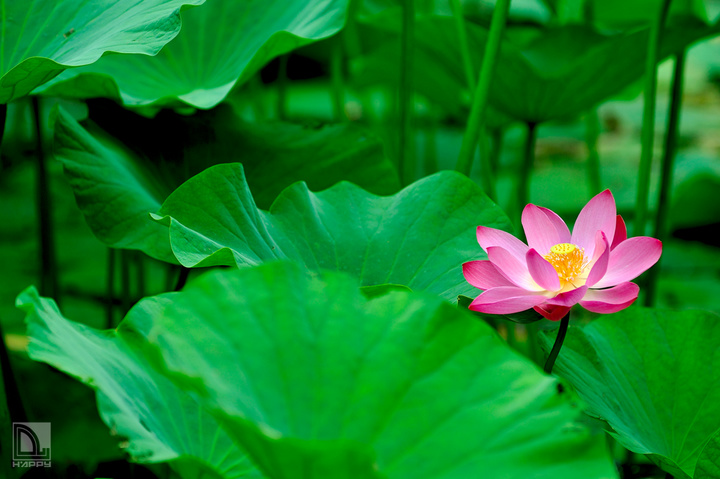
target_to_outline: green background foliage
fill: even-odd
[[[497,2],[490,0],[133,1],[77,0],[0,1],[0,373],[0,477],[39,474],[10,467],[11,421],[52,422],[53,477],[172,478],[559,478],[712,479],[720,477],[720,421],[717,353],[720,274],[717,201],[720,61],[717,54],[720,12],[719,0],[674,0],[660,34],[655,116],[644,119],[641,95],[652,28],[662,1],[513,0],[501,40],[470,174],[452,172],[477,109],[474,100]],[[640,304],[605,317],[573,309],[571,328],[552,375],[540,372],[557,327],[531,310],[507,316],[467,313],[467,305],[481,292],[464,281],[462,263],[488,258],[476,241],[476,226],[485,225],[523,237],[518,218],[526,201],[556,210],[570,226],[582,206],[601,189],[610,188],[632,234],[638,187],[649,187],[650,232],[663,240],[663,256],[650,275],[640,276]],[[655,146],[649,184],[638,184],[639,157]],[[679,76],[671,67],[684,54],[682,95],[670,96]],[[677,135],[668,127],[668,115],[682,97]]]

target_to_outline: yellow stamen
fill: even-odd
[[[572,284],[572,281],[581,274],[584,268],[584,248],[578,248],[575,244],[566,243],[562,243],[552,246],[549,254],[543,257],[553,266],[557,273],[563,287],[568,283]]]

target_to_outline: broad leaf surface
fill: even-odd
[[[543,374],[526,359],[511,351],[492,329],[437,297],[396,290],[369,300],[360,293],[356,279],[334,272],[310,273],[295,263],[272,263],[255,268],[207,273],[188,285],[182,293],[145,300],[146,304],[162,301],[162,314],[154,315],[145,353],[178,385],[193,390],[269,478],[381,477],[442,479],[475,477],[572,478],[615,477],[614,469],[606,455],[604,441],[576,422],[581,414],[572,395],[558,392],[556,380]],[[120,329],[120,335],[130,334],[136,319],[130,317]]]
[[[266,125],[244,123],[232,115],[228,107],[180,120],[175,117],[163,127],[158,124],[160,116],[153,121],[133,119],[127,123],[138,122],[140,128],[123,131],[126,142],[118,141],[92,125],[83,127],[61,109],[56,117],[54,155],[62,162],[80,208],[96,236],[106,244],[119,248],[140,249],[151,256],[165,261],[176,262],[170,250],[166,229],[150,220],[149,213],[158,211],[163,200],[190,175],[219,162],[244,161],[249,173],[248,177],[259,204],[267,207],[284,188],[296,181],[303,180],[316,189],[326,188],[341,180],[351,180],[377,193],[388,194],[400,189],[393,165],[384,155],[381,143],[361,129],[350,125],[336,125],[315,129],[280,123]],[[145,148],[150,144],[160,156]],[[134,141],[138,138],[146,138],[146,143]],[[173,158],[170,152],[177,152],[180,158]]]
[[[181,5],[199,5],[205,0],[125,0],[121,2],[110,0],[38,0],[34,1],[0,0],[0,104],[22,97],[67,68],[90,64],[96,61],[106,52],[132,53],[154,55],[179,32],[181,26],[180,13]]]
[[[649,24],[661,7],[661,3],[654,0],[635,0],[631,2],[626,2],[622,0],[592,0],[592,17],[594,22],[606,28],[626,28],[639,25],[645,25]],[[708,21],[708,14],[703,0],[675,0],[670,3],[669,18],[668,23],[672,23],[675,16],[682,17],[692,16],[702,21]]]
[[[188,393],[179,389],[165,377],[152,368],[146,359],[135,351],[128,337],[134,335],[145,336],[151,327],[150,321],[171,301],[172,295],[142,303],[129,313],[125,323],[133,326],[132,335],[123,329],[100,331],[63,318],[53,300],[40,297],[34,288],[29,288],[18,297],[17,305],[27,313],[28,334],[31,338],[29,353],[33,360],[45,362],[75,377],[95,389],[99,411],[103,420],[120,441],[127,438],[126,450],[134,460],[147,463],[168,462],[185,479],[196,479],[202,473],[209,478],[260,477],[256,470],[214,418]]]
[[[490,90],[489,105],[501,113],[522,121],[541,122],[576,115],[620,92],[643,76],[648,37],[648,28],[609,35],[600,34],[589,28],[576,25],[569,25],[533,31],[508,29],[508,34],[502,45]],[[415,28],[417,55],[415,76],[417,91],[450,111],[455,111],[465,103],[463,92],[468,89],[458,46],[457,31],[452,17],[428,16],[416,20]],[[383,24],[365,25],[362,31],[365,43],[370,44],[368,55],[360,63],[361,84],[395,81],[396,71],[390,66],[399,64],[398,49],[385,46],[372,46],[378,36],[397,33],[400,22],[385,15]],[[667,56],[680,51],[699,39],[720,34],[720,23],[710,26],[696,20],[689,19],[664,30],[661,55]],[[487,29],[467,21],[468,40],[477,73],[487,37]]]
[[[56,80],[46,93],[61,96],[89,97],[119,94],[121,101],[128,106],[177,106],[184,104],[206,109],[219,104],[235,85],[243,82],[273,58],[312,42],[335,34],[344,25],[347,0],[312,0],[299,2],[294,0],[267,0],[261,1],[211,0],[201,7],[182,12],[183,31],[156,56],[109,56],[88,67],[67,72]]]
[[[693,311],[676,312],[637,308],[632,308],[615,314],[604,316],[582,328],[570,328],[555,368],[557,374],[568,379],[589,406],[589,412],[605,420],[614,429],[614,435],[622,445],[634,452],[648,455],[651,459],[676,478],[692,478],[701,450],[720,427],[720,356],[716,353],[720,338],[720,317],[709,312]],[[552,346],[553,338],[546,334],[541,336],[546,351]]]
[[[170,262],[176,262],[168,245],[166,233],[149,219],[149,213],[158,210],[163,201],[172,190],[172,177],[150,163],[142,161],[137,155],[123,144],[93,126],[85,129],[63,110],[59,108],[55,128],[54,154],[63,164],[66,176],[73,190],[79,207],[95,235],[107,245],[118,248],[139,249],[155,258]]]
[[[210,112],[190,118],[183,133],[184,159],[190,163],[197,172],[219,162],[242,162],[256,203],[260,208],[268,208],[283,189],[297,181],[305,181],[311,190],[320,190],[328,188],[342,180],[350,181],[375,194],[386,195],[400,191],[400,184],[395,166],[385,155],[382,143],[369,131],[354,125],[346,124],[318,126],[303,126],[280,122],[258,123],[249,123],[239,119],[229,107],[220,106]],[[167,140],[177,142],[177,136]]]
[[[720,432],[717,432],[704,447],[700,454],[695,472],[694,479],[714,479],[720,476]]]
[[[315,194],[302,183],[295,184],[283,191],[268,212],[257,209],[245,180],[242,164],[225,164],[209,168],[182,185],[167,198],[156,219],[169,226],[172,249],[179,262],[187,267],[219,265],[255,265],[275,259],[293,259],[312,270],[329,269],[346,272],[358,278],[363,286],[391,283],[408,286],[412,289],[431,291],[454,303],[459,294],[474,296],[479,291],[467,283],[462,274],[462,262],[486,258],[476,239],[476,226],[481,225],[508,230],[511,226],[506,216],[471,180],[454,172],[441,172],[412,184],[393,196],[379,198],[346,181]]]

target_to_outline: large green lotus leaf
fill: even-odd
[[[549,30],[540,37],[518,46],[516,51],[509,55],[503,55],[491,87],[492,104],[499,110],[513,117],[526,121],[538,122],[578,115],[589,108],[619,93],[628,86],[644,76],[649,28],[612,35],[602,35],[578,26],[568,26]],[[691,44],[703,38],[717,35],[720,31],[720,23],[709,26],[692,18],[664,30],[662,38],[661,58],[680,52]]]
[[[695,471],[694,479],[714,479],[720,477],[720,432],[717,432],[705,446],[700,454]]]
[[[56,79],[46,93],[53,95],[83,97],[112,94],[117,90],[123,103],[128,106],[163,105],[178,106],[180,102],[199,108],[211,108],[222,101],[235,84],[242,83],[274,57],[334,34],[343,26],[348,0],[272,0],[260,1],[212,0],[200,8],[182,12],[183,31],[155,57],[129,56],[107,56],[91,66],[67,72]]]
[[[154,56],[160,49],[177,35],[181,28],[180,11],[182,5],[199,5],[205,0],[127,0],[120,2],[113,0],[40,0],[34,1],[0,0],[0,104],[22,97],[67,68],[90,64],[96,61],[106,52],[133,53]]]
[[[173,119],[165,130],[155,121],[139,120],[139,127],[149,131],[126,131],[131,148],[92,125],[82,126],[63,110],[59,110],[55,124],[54,154],[63,163],[78,204],[95,235],[106,244],[120,248],[139,249],[153,257],[170,262],[176,262],[169,245],[167,229],[150,220],[149,213],[158,211],[163,200],[191,174],[213,164],[228,161],[242,161],[247,165],[249,181],[256,193],[259,204],[267,207],[283,188],[302,179],[314,188],[326,188],[343,179],[354,181],[378,193],[388,194],[400,188],[394,167],[384,155],[381,143],[360,128],[349,125],[334,125],[317,129],[279,123],[269,125],[245,123],[230,115],[229,107],[184,119]],[[133,143],[132,137],[144,137],[160,152],[180,151],[181,157],[174,162],[148,154],[149,158],[137,154],[145,145]],[[179,166],[177,161],[183,162],[188,168]]]
[[[476,240],[475,227],[482,225],[509,230],[509,220],[475,183],[458,173],[445,171],[423,179],[388,197],[375,196],[350,183],[342,182],[325,191],[313,193],[302,183],[295,184],[282,192],[268,212],[256,208],[240,163],[212,166],[183,184],[169,196],[155,218],[169,227],[172,250],[179,262],[188,268],[217,265],[246,266],[283,258],[299,261],[311,270],[329,269],[347,272],[358,278],[363,286],[391,283],[408,286],[414,290],[427,290],[454,302],[459,294],[475,297],[477,290],[466,282],[462,273],[462,262],[486,257]]]
[[[578,24],[547,28],[530,34],[526,29],[509,29],[501,49],[490,90],[489,105],[504,114],[521,121],[540,122],[576,115],[620,92],[643,76],[648,37],[648,28],[605,35]],[[415,71],[417,91],[450,111],[455,111],[466,102],[467,86],[453,17],[427,16],[415,20],[416,54]],[[381,25],[363,25],[361,31],[365,43],[370,44],[370,51],[362,61],[359,73],[362,83],[394,81],[395,70],[387,66],[399,63],[398,50],[380,46],[373,47],[375,37],[396,30],[399,20],[389,20]],[[679,51],[702,38],[720,33],[720,22],[712,26],[689,19],[665,30],[663,36],[662,56],[666,56]],[[475,72],[478,72],[487,36],[487,29],[466,21],[470,51],[474,52]],[[366,75],[362,69],[372,73]]]
[[[175,383],[194,392],[265,474],[272,478],[381,477],[431,479],[480,477],[545,478],[616,478],[601,436],[593,436],[577,422],[581,414],[573,396],[559,390],[557,380],[541,373],[534,365],[510,349],[491,328],[435,296],[398,290],[369,299],[359,292],[357,279],[335,272],[312,273],[296,263],[276,262],[252,268],[207,272],[179,293],[144,300],[149,304],[163,303],[162,311],[146,305],[144,311],[155,310],[146,342],[138,341],[138,348]],[[135,318],[119,327],[119,336],[133,334]]]
[[[213,110],[188,119],[183,142],[185,159],[192,165],[195,172],[218,163],[217,159],[227,162],[242,162],[256,203],[260,208],[268,208],[284,188],[299,180],[305,181],[312,190],[325,189],[342,180],[350,181],[376,194],[387,195],[401,190],[396,168],[385,155],[382,143],[368,131],[355,125],[345,124],[319,126],[303,126],[276,122],[266,123],[249,123],[239,119],[230,107],[223,105]],[[177,142],[177,135],[167,140]]]
[[[637,307],[603,317],[582,328],[571,327],[554,370],[571,382],[588,405],[590,414],[602,418],[614,429],[613,434],[623,446],[637,453],[646,454],[661,467],[678,478],[691,478],[702,449],[720,427],[720,357],[717,353],[717,346],[720,342],[720,318],[713,313],[700,311],[677,312],[642,308]],[[548,333],[540,336],[547,351],[554,340]]]
[[[167,232],[149,219],[149,213],[159,209],[163,201],[172,190],[173,176],[167,173],[167,169],[142,160],[132,150],[92,125],[85,129],[63,109],[59,109],[55,123],[54,156],[63,163],[66,176],[73,190],[79,207],[95,235],[107,245],[119,248],[138,249],[157,259],[176,263],[167,240]]]
[[[661,6],[661,2],[654,0],[635,0],[631,2],[626,2],[622,0],[591,0],[592,17],[594,22],[608,28],[626,28],[637,25],[648,25],[654,18]],[[675,0],[670,3],[669,19],[671,23],[674,16],[693,16],[700,20],[707,21],[709,17],[703,0]]]
[[[596,27],[606,30],[617,30],[649,25],[660,10],[662,2],[655,0],[635,0],[631,2],[620,0],[543,0],[556,15],[558,20],[562,23],[585,23],[589,18]],[[671,2],[667,22],[672,23],[676,17],[682,18],[691,16],[701,21],[708,22],[708,15],[703,0],[676,0]]]
[[[150,331],[152,318],[162,314],[164,309],[174,299],[172,294],[144,302],[132,309],[123,324],[132,326],[132,333],[126,333],[127,326],[116,330],[101,331],[64,319],[53,300],[40,297],[34,287],[30,287],[18,296],[17,305],[26,312],[26,320],[30,339],[29,354],[32,359],[47,363],[75,377],[95,389],[99,411],[103,420],[115,435],[128,441],[124,446],[134,461],[147,463],[168,462],[183,478],[194,479],[198,477],[219,478],[258,477],[256,470],[214,418],[188,393],[178,388],[164,376],[157,372],[142,355],[136,353],[127,336],[133,335],[143,337]]]

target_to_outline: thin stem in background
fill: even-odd
[[[484,127],[485,113],[490,85],[493,74],[497,56],[500,49],[501,41],[509,10],[510,0],[498,0],[494,7],[488,39],[486,45],[479,77],[473,97],[473,101],[467,127],[464,135],[456,168],[457,171],[469,176],[471,171],[474,155],[477,147],[481,129]]]
[[[593,108],[585,117],[586,134],[585,136],[588,153],[587,160],[587,172],[588,184],[590,192],[590,196],[594,196],[601,192],[601,182],[600,173],[599,156],[597,148],[600,130],[600,122],[597,108]]]
[[[115,298],[114,294],[115,289],[114,285],[115,281],[116,259],[116,250],[112,248],[108,248],[107,263],[106,292],[106,328],[110,329],[115,326],[114,311],[114,306]]]
[[[494,128],[490,130],[490,135],[492,138],[492,146],[489,158],[489,163],[493,176],[497,177],[501,157],[503,148],[505,129],[503,128]]]
[[[50,196],[51,195],[44,148],[42,130],[42,120],[38,96],[32,96],[32,104],[35,122],[36,144],[36,186],[39,242],[40,246],[40,292],[42,296],[51,297],[60,305],[60,299],[58,287],[57,264],[55,250],[55,240],[52,219]]]
[[[404,0],[403,5],[401,45],[401,61],[399,103],[399,152],[398,169],[400,180],[403,186],[410,184],[415,173],[414,168],[414,159],[413,150],[414,138],[412,125],[414,105],[413,101],[414,35],[414,23],[415,19],[414,0]]]
[[[570,317],[570,312],[562,318],[554,344],[545,364],[544,370],[547,374],[551,374],[556,360],[560,352],[568,329]]]
[[[346,22],[342,32],[342,38],[344,45],[344,50],[349,57],[354,58],[360,55],[362,51],[362,44],[355,19],[357,10],[362,0],[351,0],[348,2]]]
[[[475,90],[475,74],[471,58],[467,36],[467,32],[465,26],[465,22],[461,5],[459,0],[451,0],[451,5],[458,35],[459,47],[465,75],[468,88],[471,92]]]
[[[130,278],[130,273],[131,251],[123,249],[120,254],[120,272],[121,294],[121,298],[122,316],[124,317],[130,309],[131,305]]]
[[[190,270],[191,269],[181,266],[180,265],[180,270],[177,282],[175,286],[174,291],[180,291],[185,285],[189,276]]]
[[[164,287],[164,291],[173,291],[173,287],[175,283],[175,276],[176,266],[170,263],[166,264]]]
[[[136,298],[144,298],[146,289],[145,272],[145,259],[144,254],[140,251],[135,251],[135,256],[137,285]]]
[[[266,120],[267,117],[264,99],[266,97],[261,77],[259,73],[252,76],[248,81],[246,85],[247,91],[247,96],[249,99],[249,103],[254,116],[254,120],[258,122]]]
[[[661,38],[661,33],[667,17],[671,0],[663,0],[663,3],[654,22],[651,26],[649,38],[645,72],[644,101],[642,131],[642,148],[639,168],[635,214],[634,231],[635,236],[644,235],[647,218],[649,187],[652,163],[654,142],[655,110],[657,79],[657,67]]]
[[[0,104],[0,169],[5,168],[5,162],[2,158],[2,147],[7,116],[7,104]]]
[[[287,66],[289,54],[286,54],[279,57],[279,64],[278,77],[277,81],[278,85],[277,112],[277,116],[279,120],[284,121],[288,120],[287,103],[287,91],[288,87]]]
[[[2,430],[10,432],[9,422],[27,422],[27,415],[21,397],[16,378],[13,372],[10,361],[2,325],[0,323],[0,393],[4,391],[4,395],[0,394],[6,402],[9,416],[8,420],[2,417],[2,409],[6,406],[0,403],[0,423],[3,427]],[[0,441],[1,444],[6,442]]]
[[[522,231],[520,218],[522,209],[529,201],[529,192],[530,178],[533,168],[535,153],[535,147],[537,136],[537,124],[528,122],[527,125],[527,132],[521,168],[518,174],[517,195],[518,203],[514,209],[515,217],[515,224],[519,231]]]
[[[507,321],[505,322],[507,330],[507,343],[513,350],[518,350],[518,340],[517,340],[515,323]]]
[[[496,201],[495,178],[494,168],[492,164],[492,156],[494,153],[495,146],[490,146],[491,140],[486,129],[482,129],[480,137],[481,167],[481,181],[482,187],[486,194],[491,200]]]
[[[672,81],[670,105],[668,114],[667,127],[664,143],[662,159],[662,168],[657,209],[656,211],[654,237],[664,241],[668,236],[667,224],[675,156],[677,149],[677,139],[679,135],[679,128],[680,114],[682,107],[682,96],[684,80],[684,68],[686,51],[683,51],[676,55]],[[657,292],[657,283],[660,261],[648,271],[644,302],[647,307],[654,304]]]
[[[541,352],[538,343],[539,325],[539,321],[534,322],[523,325],[525,327],[527,336],[526,343],[526,356],[539,366],[542,362]]]
[[[438,170],[437,145],[437,141],[436,124],[430,124],[425,129],[424,168],[424,175],[427,176],[436,173]]]
[[[333,113],[335,121],[340,122],[345,119],[344,108],[344,88],[343,65],[343,45],[340,38],[336,38],[332,45],[330,63],[330,72],[332,97]]]

